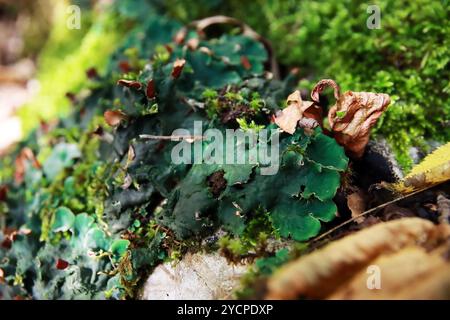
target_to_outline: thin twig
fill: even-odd
[[[331,229],[319,236],[310,241],[313,243],[325,238],[337,230],[350,223],[357,220],[359,218],[370,214],[386,207],[389,205],[408,198],[424,191],[431,188],[437,186],[435,185],[431,186],[429,186],[409,194],[387,202],[376,207],[368,210],[358,215],[347,220],[335,227]]]
[[[168,136],[156,135],[142,134],[138,136],[142,139],[155,140],[169,140],[176,141],[185,140],[190,141],[203,140],[205,136],[192,136],[188,135],[184,136],[180,135],[174,135]]]

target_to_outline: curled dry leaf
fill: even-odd
[[[5,275],[4,270],[0,268],[0,284],[5,282]]]
[[[315,109],[314,103],[309,101],[302,101],[301,95],[298,89],[288,96],[287,101],[287,107],[280,112],[275,117],[274,121],[282,130],[291,134],[295,132],[298,122],[304,117],[306,117],[307,112],[310,112],[308,118],[315,119],[314,112],[311,112],[310,109]]]
[[[121,79],[122,80],[118,80],[117,84],[125,87],[132,88],[138,90],[140,90],[142,88],[142,84],[140,82],[136,81]]]
[[[109,126],[115,127],[119,125],[122,121],[126,121],[128,118],[126,114],[119,110],[106,110],[104,114],[104,118],[106,122]]]
[[[450,234],[449,229],[442,225],[436,226],[430,221],[418,218],[404,218],[384,223],[380,223],[333,242],[323,248],[289,263],[277,271],[269,280],[267,298],[272,299],[295,299],[299,297],[318,298],[324,298],[330,295],[339,287],[347,282],[358,272],[362,270],[374,260],[383,254],[393,253],[408,246],[415,245],[430,246],[447,238]]]
[[[340,97],[340,89],[339,87],[334,80],[330,79],[322,79],[316,84],[311,93],[311,98],[314,102],[319,103],[320,94],[327,86],[331,86],[334,90],[334,96],[338,101]]]
[[[390,103],[390,98],[387,94],[383,94],[367,92],[356,92],[348,91],[341,95],[339,87],[332,79],[325,79],[318,82],[312,91],[311,96],[312,100],[317,103],[319,102],[319,94],[328,86],[334,87],[334,95],[337,100],[335,105],[329,110],[328,119],[335,138],[339,144],[343,146],[349,155],[355,158],[360,158],[363,154],[370,137],[370,131],[380,117],[387,108]]]
[[[16,158],[15,163],[15,182],[20,185],[23,181],[25,176],[27,162],[30,162],[33,167],[37,169],[41,169],[41,166],[31,149],[27,147],[26,147],[21,150],[21,151],[18,157]]]
[[[186,60],[184,59],[176,59],[173,65],[173,69],[171,74],[173,78],[177,79],[180,76],[186,62]]]

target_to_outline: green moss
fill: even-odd
[[[106,9],[99,15],[90,10],[82,10],[82,16],[81,29],[70,29],[66,27],[66,9],[68,1],[56,1],[54,12],[54,25],[49,38],[39,57],[37,77],[40,87],[38,94],[26,105],[19,110],[19,114],[22,121],[23,130],[26,135],[38,125],[40,120],[50,120],[60,116],[66,116],[70,110],[70,101],[65,97],[68,92],[76,93],[88,83],[86,72],[89,68],[95,68],[101,73],[104,69],[113,50],[117,48],[124,33],[123,25],[114,12]]]
[[[300,67],[302,77],[310,79],[302,84],[301,88],[308,89],[321,78],[333,78],[345,90],[382,92],[391,95],[393,102],[374,130],[377,136],[385,137],[393,148],[401,165],[406,169],[411,167],[412,161],[408,153],[410,146],[416,146],[427,152],[429,140],[444,142],[450,140],[450,128],[444,119],[450,119],[449,85],[450,29],[450,7],[448,1],[436,1],[420,0],[412,2],[408,1],[382,0],[375,3],[381,9],[381,29],[370,29],[366,26],[368,2],[360,0],[327,1],[252,1],[243,6],[241,1],[215,1],[196,5],[177,0],[168,0],[167,10],[174,16],[186,22],[213,14],[227,14],[242,20],[271,41],[279,59],[283,65]]]

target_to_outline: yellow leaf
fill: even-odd
[[[450,180],[450,142],[449,142],[428,155],[420,164],[416,165],[406,177],[401,181],[393,186],[395,190],[401,193],[408,193],[449,180]]]

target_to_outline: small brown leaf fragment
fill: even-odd
[[[66,269],[69,265],[70,264],[66,261],[62,259],[58,259],[56,263],[56,267],[58,270],[62,270]]]
[[[240,58],[242,66],[245,68],[243,69],[250,70],[252,66],[251,65],[250,61],[249,61],[248,57],[244,56],[241,56]]]
[[[362,191],[358,190],[358,191],[351,194],[347,196],[347,204],[351,212],[352,219],[358,216],[365,211],[366,207],[366,203],[364,194]],[[360,217],[355,220],[358,224],[359,224],[363,222],[365,218],[364,217]]]
[[[151,99],[155,98],[156,95],[155,90],[155,84],[153,79],[150,79],[147,84],[146,93],[147,98]]]
[[[173,69],[171,74],[173,78],[177,79],[180,76],[186,62],[186,60],[184,59],[176,59],[173,65]]]
[[[268,282],[268,292],[266,296],[269,299],[295,299],[299,297],[318,298],[325,298],[331,294],[374,260],[383,254],[393,253],[412,245],[425,246],[437,243],[446,239],[450,233],[449,228],[442,228],[425,219],[415,218],[405,218],[377,224],[349,235],[339,240],[335,240],[324,247],[285,265],[275,272]]]
[[[281,112],[276,115],[274,120],[277,125],[284,131],[292,135],[295,131],[299,120],[303,118],[305,111],[310,109],[313,105],[313,102],[307,101],[302,101],[300,92],[301,91],[297,90],[288,96],[287,101],[287,107],[282,110]]]
[[[0,283],[4,283],[5,281],[5,274],[4,270],[0,268]]]
[[[104,118],[106,122],[109,126],[115,127],[119,125],[122,121],[124,121],[128,119],[127,115],[122,112],[123,111],[117,110],[106,110],[104,114]]]
[[[119,80],[118,80],[117,84],[122,86],[134,89],[139,90],[142,88],[142,84],[140,82],[136,81],[121,79]]]
[[[328,115],[328,120],[337,142],[343,146],[349,155],[355,158],[360,158],[363,154],[370,137],[370,131],[380,117],[387,108],[390,102],[390,97],[386,94],[382,94],[367,92],[356,92],[348,91],[341,95],[334,106],[330,108]]]
[[[41,169],[41,166],[37,159],[34,155],[33,151],[30,148],[26,147],[21,150],[21,151],[19,155],[15,160],[15,182],[20,185],[23,181],[25,176],[26,168],[26,163],[30,161],[32,166],[37,169]]]

